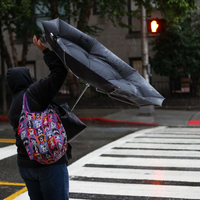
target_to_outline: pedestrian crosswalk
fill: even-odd
[[[70,179],[70,200],[158,200],[200,200],[200,128],[187,128],[155,127],[157,128],[144,129],[128,135],[104,146],[88,154],[72,164],[68,168]],[[7,152],[7,157],[11,156],[16,154],[16,148],[13,144],[8,146],[0,148],[0,160],[6,158],[3,152]],[[15,200],[29,200],[28,193],[26,192],[15,198]]]
[[[145,129],[129,135],[111,143],[87,155],[76,162],[69,166],[70,182],[70,200],[81,199],[87,199],[126,200],[132,199],[141,200],[195,200],[200,199],[200,128],[182,128],[156,127],[158,128]]]

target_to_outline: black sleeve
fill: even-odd
[[[67,70],[62,62],[59,58],[55,53],[55,52],[48,50],[50,49],[45,49],[43,53],[44,53],[44,60],[47,66],[49,67],[50,73],[47,77],[36,82],[31,85],[30,86],[27,91],[27,96],[30,108],[33,111],[37,111],[44,110],[49,104],[55,96],[60,89],[66,78],[67,74]]]

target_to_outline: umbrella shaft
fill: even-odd
[[[72,112],[73,110],[83,95],[87,89],[90,85],[91,84],[87,83],[84,89],[78,98],[73,107],[71,110]]]

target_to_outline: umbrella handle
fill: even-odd
[[[91,84],[87,83],[84,89],[80,95],[79,96],[72,109],[71,110],[72,112],[73,110],[83,95],[87,89],[90,85]]]

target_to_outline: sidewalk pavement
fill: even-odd
[[[199,126],[200,124],[200,111],[177,110],[158,109],[154,109],[154,113],[150,115],[146,115],[140,114],[140,109],[138,108],[134,108],[132,109],[80,109],[74,110],[74,113],[81,119],[85,122],[95,122],[111,124],[121,124],[137,126],[149,125],[150,126],[158,126],[156,125],[163,126]]]
[[[140,110],[139,108],[127,109],[103,109],[99,108],[101,109],[74,109],[74,113],[85,123],[94,123],[105,124],[118,125],[141,126],[191,126],[200,126],[200,111],[179,110],[155,109],[154,110],[153,114],[148,115],[140,114]],[[0,121],[7,122],[8,118],[5,116],[0,116]]]

